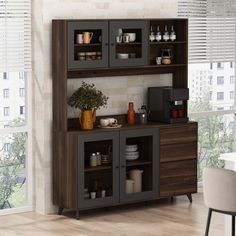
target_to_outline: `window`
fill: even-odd
[[[224,64],[222,62],[218,62],[217,65],[217,69],[223,69],[224,68]]]
[[[10,107],[4,107],[3,111],[4,115],[5,116],[9,116],[10,114]]]
[[[224,92],[217,92],[217,100],[224,100]]]
[[[210,91],[209,94],[209,100],[212,101],[212,91]]]
[[[213,76],[209,76],[209,85],[212,85],[213,83]]]
[[[230,91],[230,99],[234,99],[234,91]]]
[[[4,80],[8,80],[9,78],[8,73],[6,72],[3,73],[3,78]]]
[[[230,84],[234,84],[234,76],[230,76]]]
[[[25,97],[25,88],[19,88],[19,96],[21,97]]]
[[[0,108],[1,109],[0,118],[0,180],[4,175],[4,181],[0,181],[0,214],[18,213],[24,211],[28,211],[32,210],[32,199],[31,174],[32,170],[31,159],[31,117],[30,113],[31,109],[29,106],[31,99],[31,91],[26,89],[31,87],[31,35],[31,0],[4,0],[0,2],[0,55],[0,68],[1,90],[8,89],[3,92],[3,96],[11,96],[8,100],[0,99]]]
[[[26,114],[25,113],[25,106],[20,106],[20,115]]]
[[[3,89],[3,97],[5,98],[9,98],[9,89]]]
[[[202,181],[202,171],[205,166],[218,167],[223,167],[224,163],[218,160],[221,153],[234,152],[235,143],[234,139],[235,135],[235,114],[236,110],[235,102],[236,98],[229,99],[231,91],[234,91],[235,70],[234,66],[236,55],[236,47],[235,43],[236,33],[236,20],[235,16],[236,10],[236,4],[232,3],[234,1],[208,0],[193,0],[189,1],[183,0],[178,0],[178,17],[188,17],[189,21],[189,48],[188,52],[189,58],[189,68],[188,73],[189,85],[196,79],[196,75],[202,73],[207,75],[206,85],[199,97],[203,97],[201,100],[196,97],[196,91],[190,91],[189,110],[189,117],[193,120],[198,121],[198,133],[199,137],[198,142],[198,162],[199,166],[198,173],[198,180]],[[224,84],[221,79],[217,79],[217,77],[224,77]],[[212,90],[212,94],[208,93]]]
[[[5,143],[3,147],[4,151],[4,152],[8,152],[10,149],[10,143]]]
[[[218,76],[217,79],[217,85],[223,85],[224,83],[224,76]]]

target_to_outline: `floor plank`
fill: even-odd
[[[82,212],[80,221],[75,220],[73,212],[67,212],[66,216],[50,215],[44,216],[32,212],[5,216],[0,216],[0,236],[78,236],[154,236],[199,236],[204,235],[207,213],[207,208],[203,205],[202,193],[193,195],[193,204],[189,203],[186,196],[182,196],[175,198],[174,202],[166,200],[145,204],[131,205],[113,208],[109,208],[108,211],[102,209],[91,212]],[[223,230],[224,216],[217,213],[213,213],[210,231],[210,235],[219,236],[223,236]]]

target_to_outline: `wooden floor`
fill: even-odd
[[[33,213],[27,213],[4,216],[0,216],[0,236],[75,236],[112,236],[203,236],[204,232],[207,214],[207,208],[203,206],[202,193],[193,195],[193,202],[191,205],[185,196],[177,197],[172,204],[169,200],[150,203],[147,205],[143,204],[114,208],[106,210],[102,209],[94,212],[85,212],[81,214],[81,219],[78,221],[73,218],[75,214],[69,213],[65,216],[52,215],[44,216]],[[217,213],[213,213],[210,231],[210,235],[215,236],[223,236],[223,230],[224,216]]]

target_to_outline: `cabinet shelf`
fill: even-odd
[[[100,165],[102,166],[91,167],[87,167],[83,170],[86,172],[98,171],[103,170],[107,170],[112,169],[112,166],[108,165]]]
[[[151,165],[152,163],[152,161],[138,160],[128,161],[127,159],[126,164],[127,167],[134,166],[138,166],[147,165]]]
[[[141,45],[141,42],[131,42],[127,43],[116,43],[117,46],[128,46]]]
[[[92,43],[88,44],[74,44],[75,47],[87,47],[98,46],[102,46],[102,44],[100,43]]]
[[[153,45],[157,45],[172,44],[184,44],[188,42],[186,41],[168,41],[164,42],[166,41],[163,41],[159,42],[151,42],[148,44]]]

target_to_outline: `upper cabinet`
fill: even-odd
[[[120,66],[118,67],[131,66],[140,66],[148,64],[148,25],[147,21],[139,20],[126,20],[124,21],[120,20],[115,21],[110,21],[109,23],[110,29],[109,27],[110,37],[109,39],[110,43],[110,66],[113,67]]]
[[[72,22],[68,22],[68,69],[90,68],[94,67],[97,68],[104,67],[108,67],[108,21],[74,21]]]
[[[174,78],[173,87],[187,87],[188,44],[188,20],[179,18],[175,19],[131,19],[97,20],[53,20],[52,49],[53,47],[53,65],[61,64],[60,68],[53,67],[54,70],[59,70],[65,74],[67,78],[84,78],[88,77],[132,75],[172,73]]]

